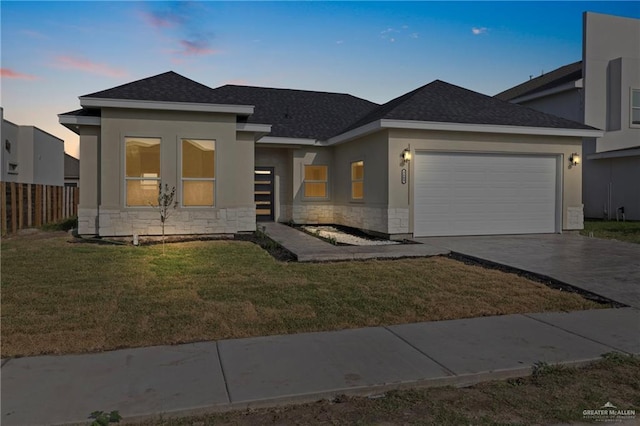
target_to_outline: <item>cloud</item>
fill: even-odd
[[[93,62],[85,58],[66,55],[58,55],[54,61],[53,66],[57,68],[83,71],[88,73],[101,75],[109,77],[125,77],[127,74],[124,70],[111,67],[105,64]]]
[[[392,27],[389,27],[381,31],[379,35],[381,39],[386,40],[391,43],[395,42],[406,37],[413,39],[419,39],[419,33],[415,32],[408,33],[410,27],[407,25],[402,25],[399,30]]]
[[[180,40],[179,43],[181,49],[174,52],[187,56],[192,56],[209,55],[214,54],[219,52],[211,48],[206,40]]]
[[[339,40],[335,42],[337,43],[336,44],[340,45],[344,43],[344,42],[343,40]]]
[[[138,13],[142,20],[146,22],[150,26],[157,29],[170,28],[176,27],[184,22],[184,18],[178,14],[167,11],[139,11]]]
[[[39,32],[32,30],[28,30],[24,29],[26,30],[21,30],[20,33],[31,38],[36,39],[43,39],[47,38],[46,36]]]
[[[151,2],[143,6],[147,9],[137,12],[143,21],[149,26],[158,31],[167,39],[167,44],[172,47],[163,50],[172,56],[171,60],[176,63],[183,63],[187,57],[197,57],[215,54],[220,52],[212,47],[212,41],[214,37],[208,26],[203,26],[201,16],[208,14],[203,3],[179,1],[181,2]]]
[[[489,30],[485,27],[473,27],[471,30],[474,35],[479,35],[484,34]]]
[[[15,79],[32,80],[37,80],[38,78],[39,77],[33,75],[21,73],[8,68],[0,68],[0,77],[5,78]]]

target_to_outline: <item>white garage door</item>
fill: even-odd
[[[556,232],[557,176],[557,161],[555,156],[512,155],[457,153],[418,153],[415,157],[414,212],[414,236],[487,235],[500,234],[551,233]]]

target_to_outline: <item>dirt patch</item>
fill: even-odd
[[[474,424],[479,425],[506,424],[551,424],[585,422],[583,410],[597,410],[608,402],[623,410],[637,410],[640,393],[637,378],[640,374],[640,361],[636,358],[617,355],[581,368],[546,366],[531,376],[503,381],[488,382],[465,388],[448,387],[392,391],[368,397],[337,396],[331,400],[323,400],[312,403],[265,409],[247,410],[178,419],[152,420],[142,425],[290,425],[313,424],[349,425],[355,424],[370,425],[405,425],[409,424],[440,425]]]

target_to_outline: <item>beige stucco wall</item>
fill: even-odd
[[[79,153],[82,160],[80,163],[80,176],[83,183],[79,191],[78,220],[78,233],[85,235],[93,235],[98,234],[98,211],[100,195],[99,179],[100,163],[99,155],[100,149],[100,128],[96,126],[81,126],[79,129]]]
[[[382,131],[344,144],[327,147],[311,147],[292,150],[292,199],[291,218],[295,223],[306,224],[336,224],[348,226],[384,235],[399,234],[398,230],[393,227],[400,224],[402,216],[407,222],[408,216],[404,211],[398,212],[388,209],[388,164],[387,160],[388,142],[387,131]],[[306,199],[303,194],[304,174],[304,165],[325,165],[329,166],[328,198],[320,200]],[[351,200],[351,162],[364,160],[364,200]]]
[[[416,151],[452,152],[517,153],[555,155],[559,157],[560,171],[559,181],[562,189],[562,202],[561,213],[563,230],[582,229],[582,191],[581,166],[569,166],[568,158],[573,153],[582,154],[582,139],[574,137],[562,137],[454,132],[403,130],[391,130],[389,137],[389,209],[407,209],[409,213],[409,221],[406,232],[413,233],[413,212],[411,201],[413,190],[413,175],[412,164],[404,166],[399,163],[400,153],[409,146],[414,156]],[[400,178],[401,171],[405,166],[408,170],[408,183],[403,185]]]
[[[252,133],[236,132],[236,115],[192,112],[137,110],[104,108],[102,112],[100,134],[93,134],[88,129],[86,135],[81,134],[81,176],[80,213],[89,218],[97,210],[99,229],[94,231],[104,236],[160,233],[159,214],[150,207],[125,207],[124,143],[125,137],[153,137],[161,139],[161,175],[162,183],[176,188],[176,200],[181,201],[180,158],[180,142],[183,138],[202,139],[212,139],[216,141],[216,160],[215,208],[178,208],[167,221],[166,234],[184,234],[227,233],[255,230],[255,210],[253,191],[254,141]],[[85,229],[89,231],[91,220],[80,219],[87,224]]]
[[[559,230],[583,229],[583,218],[581,166],[569,166],[568,158],[573,152],[582,155],[582,139],[575,137],[561,137],[410,130],[385,130],[345,143],[329,147],[294,150],[293,159],[293,218],[296,223],[335,223],[358,228],[386,235],[392,238],[400,238],[413,233],[413,176],[412,163],[404,164],[400,155],[405,148],[410,148],[413,154],[417,151],[504,153],[514,153],[552,155],[557,157],[559,170],[558,184],[561,189]],[[302,195],[303,169],[304,164],[328,164],[330,177],[328,200],[306,201]],[[365,161],[364,200],[356,201],[350,199],[350,163],[359,160]],[[407,173],[407,181],[403,185],[401,177],[403,168]]]
[[[286,148],[256,147],[255,152],[255,167],[274,167],[275,178],[274,187],[274,220],[278,222],[287,222],[292,220],[293,189],[292,170],[293,154],[292,149]]]

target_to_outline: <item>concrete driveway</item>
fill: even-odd
[[[636,308],[640,308],[640,245],[609,240],[585,237],[573,234],[546,234],[538,235],[460,237],[441,237],[415,238],[420,242],[449,249],[453,252],[505,265],[552,278]]]

